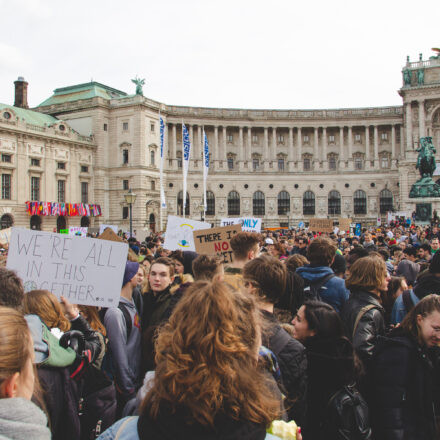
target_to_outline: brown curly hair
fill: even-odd
[[[156,367],[154,384],[143,402],[141,413],[157,418],[163,405],[173,410],[184,409],[186,413],[191,414],[195,421],[204,426],[213,426],[216,415],[222,413],[236,420],[246,420],[259,424],[268,425],[280,415],[280,402],[274,395],[265,375],[259,369],[257,361],[260,338],[260,315],[253,297],[239,291],[232,291],[228,285],[215,279],[214,281],[197,281],[188,288],[173,313],[168,323],[160,330],[156,344]]]

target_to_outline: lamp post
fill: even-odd
[[[204,216],[205,208],[202,202],[201,204],[200,202],[199,207],[200,212],[200,216],[202,223],[204,220]]]
[[[129,206],[129,213],[130,233],[130,239],[132,236],[132,206],[135,202],[136,198],[136,194],[131,191],[133,190],[129,189],[128,193],[124,194],[125,201]]]

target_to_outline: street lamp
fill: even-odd
[[[131,191],[133,190],[129,189],[128,193],[124,194],[125,201],[129,206],[129,212],[130,232],[130,239],[132,236],[132,206],[135,202],[136,198],[136,194]]]
[[[205,208],[202,202],[201,204],[200,202],[199,207],[201,219],[202,223],[204,220],[204,216]]]

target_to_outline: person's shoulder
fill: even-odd
[[[110,427],[99,436],[97,440],[113,440],[117,438],[120,440],[139,440],[139,437],[137,429],[138,416],[132,416],[130,417],[126,417],[119,420]]]

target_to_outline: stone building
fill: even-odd
[[[64,123],[72,137],[72,146],[79,156],[74,162],[80,164],[79,151],[88,148],[92,153],[93,172],[90,176],[90,197],[102,207],[103,216],[93,219],[95,223],[115,224],[128,230],[128,209],[123,196],[130,189],[137,195],[133,210],[133,229],[153,228],[160,229],[169,214],[182,215],[182,121],[189,129],[192,147],[187,189],[188,200],[186,215],[198,219],[202,216],[215,225],[224,217],[252,216],[261,217],[265,227],[292,226],[311,217],[330,218],[348,217],[366,224],[376,224],[377,219],[392,210],[411,213],[415,208],[415,199],[409,199],[409,190],[418,176],[415,166],[418,142],[420,136],[432,136],[437,150],[440,145],[440,58],[432,57],[428,61],[407,62],[402,71],[403,83],[399,93],[404,101],[402,106],[367,108],[310,110],[262,110],[203,108],[166,105],[139,95],[131,95],[95,82],[56,89],[53,95],[34,109]],[[203,195],[202,172],[202,137],[204,129],[210,145],[211,161],[208,182],[208,211],[204,213],[200,211]],[[164,183],[167,208],[160,211],[159,164],[159,111],[165,123]],[[56,179],[50,180],[53,171],[46,172],[46,181],[53,194]],[[9,124],[0,117],[0,136]],[[70,174],[69,179],[79,184],[81,176]],[[434,199],[433,208],[440,208]]]

